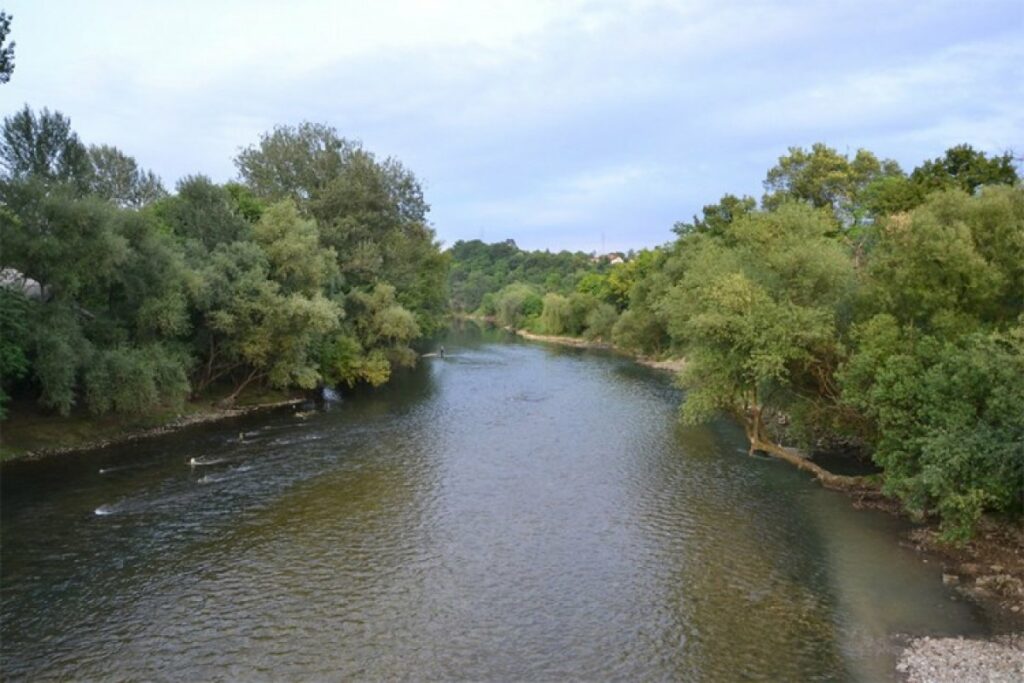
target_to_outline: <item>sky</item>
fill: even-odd
[[[16,67],[10,83],[0,86],[0,113],[7,116],[25,104],[62,111],[86,144],[114,144],[160,175],[169,189],[184,175],[202,173],[220,182],[235,178],[234,155],[278,123],[325,122],[379,156],[396,156],[421,179],[439,240],[449,245],[460,239],[514,240],[525,249],[607,251],[656,246],[672,239],[671,227],[728,193],[762,196],[765,173],[791,147],[822,142],[850,154],[863,147],[908,169],[964,141],[987,153],[1024,152],[1024,0],[758,2],[625,0],[337,1],[228,0],[126,1],[0,0],[12,19]]]

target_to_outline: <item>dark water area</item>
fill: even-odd
[[[786,464],[747,457],[742,431],[725,421],[698,428],[680,427],[674,419],[682,396],[669,377],[620,357],[523,343],[471,327],[445,338],[446,358],[430,358],[379,391],[360,391],[303,420],[288,411],[250,416],[92,453],[5,464],[2,470],[0,674],[4,680],[584,679],[589,680],[890,680],[900,634],[985,634],[992,628],[984,612],[941,584],[941,570],[898,544],[903,522],[880,513],[859,511]]]

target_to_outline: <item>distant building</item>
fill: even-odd
[[[625,255],[620,252],[612,252],[607,254],[595,255],[590,258],[593,263],[598,263],[603,261],[613,265],[625,263],[626,261]]]

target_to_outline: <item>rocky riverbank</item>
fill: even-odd
[[[921,637],[915,639],[903,650],[896,669],[908,683],[1018,683],[1024,680],[1024,636],[1017,634],[994,637],[990,639],[940,638]]]
[[[944,542],[937,529],[932,526],[919,527],[908,533],[908,544],[925,554],[938,559],[942,564],[944,582],[970,598],[1001,607],[1018,627],[1024,627],[1024,526],[1001,523],[985,520],[970,541],[958,545]]]

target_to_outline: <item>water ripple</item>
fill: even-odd
[[[375,391],[366,391],[299,421],[287,412],[245,418],[73,459],[55,459],[3,471],[2,666],[3,679],[264,680],[270,679],[585,680],[633,679],[734,680],[880,679],[890,673],[890,635],[905,630],[959,633],[986,628],[980,612],[953,599],[933,570],[896,545],[897,521],[856,511],[791,468],[745,456],[741,431],[725,422],[702,428],[680,428],[674,419],[681,394],[665,377],[617,357],[462,337],[444,342],[451,352]]]

